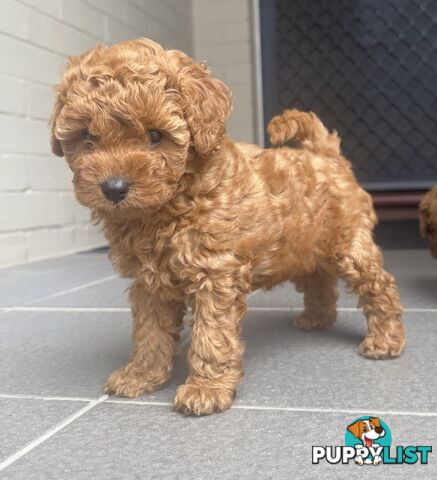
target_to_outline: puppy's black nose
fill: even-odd
[[[103,193],[107,199],[115,203],[119,203],[121,201],[127,196],[130,186],[129,182],[122,178],[111,178],[101,183],[101,188]]]
[[[376,433],[381,434],[383,432],[383,428],[381,427],[375,427],[375,429]]]

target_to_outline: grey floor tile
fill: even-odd
[[[103,393],[102,388],[109,374],[114,370],[126,364],[129,359],[131,348],[131,317],[129,312],[37,312],[9,312],[0,319],[0,394],[21,394],[70,396],[96,398]],[[181,357],[175,369],[175,375],[165,388],[154,393],[152,399],[162,401],[172,401],[178,380],[185,375],[186,370],[185,361],[186,349],[181,352]]]
[[[404,308],[437,308],[437,261],[432,258],[427,250],[387,250],[384,255],[386,269],[396,277],[399,287]],[[249,299],[249,305],[253,307],[300,307],[304,304],[302,294],[296,292],[292,283],[284,283],[267,292],[263,291],[257,293]],[[340,297],[338,303],[338,307],[357,307],[357,296],[347,293],[343,282],[339,282]]]
[[[0,398],[0,463],[8,457],[13,454],[44,433],[87,404],[85,402],[49,401],[29,399],[5,398]],[[8,478],[2,477],[2,473],[0,473],[0,478]]]
[[[129,357],[131,324],[130,313],[60,313],[56,312],[42,313],[14,312],[0,318],[0,393],[96,397],[102,395],[102,386],[107,376],[113,370],[127,361]]]
[[[127,290],[131,282],[127,279],[117,278],[101,284],[90,287],[86,289],[70,293],[50,299],[35,303],[34,306],[65,307],[79,307],[106,308],[129,307],[128,294]]]
[[[437,475],[436,460],[431,454],[429,465],[390,465],[371,466],[311,464],[312,445],[343,445],[345,429],[358,415],[335,413],[326,414],[305,412],[232,410],[219,415],[197,418],[186,418],[167,407],[109,404],[101,404],[6,469],[7,479],[57,479],[61,478],[88,479],[261,479],[339,479],[360,478],[409,479],[413,478],[432,479]],[[394,445],[436,444],[437,418],[384,415],[383,419],[392,430]]]
[[[236,404],[302,408],[326,408],[326,402],[333,408],[387,409],[399,411],[437,411],[437,386],[434,380],[436,361],[437,322],[434,314],[406,314],[408,333],[408,344],[405,352],[398,360],[374,361],[358,356],[357,347],[366,332],[365,320],[359,312],[342,312],[334,328],[327,332],[306,332],[294,329],[291,325],[291,315],[286,312],[262,312],[250,311],[245,321],[244,334],[246,344],[245,363],[245,376],[238,390]],[[0,320],[0,393],[96,397],[102,394],[102,386],[110,372],[128,362],[131,346],[131,322],[129,313],[41,313],[15,312]],[[180,354],[171,380],[160,390],[150,395],[144,396],[142,400],[172,402],[177,386],[185,381],[187,373],[186,346]]]
[[[353,405],[361,409],[437,412],[437,385],[434,378],[436,364],[437,322],[435,313],[405,314],[409,342],[402,356],[396,359],[375,361],[360,356],[356,349],[366,333],[366,321],[360,312],[341,312],[334,328],[328,331],[303,331],[292,328],[290,320],[292,316],[284,312],[250,312],[245,329],[246,344],[245,361],[245,375],[237,394],[237,404],[313,408],[349,408]]]
[[[11,307],[18,306],[45,296],[81,285],[114,274],[113,267],[108,261],[106,253],[94,253],[90,252],[67,256],[0,270],[0,307]]]

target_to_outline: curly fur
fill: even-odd
[[[399,296],[393,277],[383,270],[381,253],[373,242],[372,233],[376,220],[370,196],[358,185],[348,161],[341,155],[337,134],[329,134],[316,115],[292,110],[274,118],[268,128],[275,143],[296,139],[298,148],[261,149],[257,146],[233,142],[225,133],[225,124],[231,108],[230,92],[224,84],[211,76],[208,70],[179,51],[166,51],[152,40],[143,39],[107,47],[99,47],[71,60],[58,89],[52,120],[52,147],[55,154],[64,155],[74,173],[75,194],[80,202],[91,209],[95,219],[101,222],[110,245],[110,257],[120,275],[134,279],[130,291],[134,324],[133,334],[134,348],[129,364],[110,375],[105,390],[131,398],[154,390],[168,379],[178,347],[183,315],[188,305],[194,314],[189,355],[190,374],[185,384],[178,388],[174,406],[184,413],[200,415],[225,410],[231,406],[242,371],[243,344],[240,336],[246,296],[252,289],[269,288],[283,281],[293,281],[304,294],[306,308],[295,324],[304,329],[329,327],[336,319],[337,279],[342,277],[359,297],[368,321],[368,333],[360,347],[361,354],[375,359],[398,356],[406,343]],[[118,204],[110,203],[103,195],[99,184],[114,174],[125,177],[132,184],[128,196]],[[147,129],[159,130],[165,135],[159,145],[150,145]]]
[[[430,191],[426,193],[421,202],[419,208],[419,212],[420,232],[422,237],[429,239],[431,253],[433,257],[437,258],[437,186],[434,186]]]

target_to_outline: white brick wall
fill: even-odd
[[[255,125],[255,106],[253,54],[253,43],[251,23],[251,0],[193,0],[194,51],[196,59],[200,61],[207,60],[215,76],[226,82],[233,92],[233,102],[234,108],[228,123],[228,130],[235,140],[250,142],[256,142]]]
[[[53,103],[53,85],[59,81],[61,71],[69,55],[77,54],[100,43],[111,43],[142,36],[151,37],[169,48],[178,48],[193,54],[191,0],[1,0],[0,23],[0,266],[26,262],[101,245],[104,240],[98,229],[91,224],[88,212],[75,201],[71,186],[71,173],[63,160],[52,156],[49,147],[48,121]]]

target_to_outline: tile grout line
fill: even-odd
[[[0,398],[23,399],[27,399],[53,401],[85,401],[94,404],[90,407],[89,405],[78,411],[86,410],[79,415],[76,415],[74,419],[65,423],[65,426],[73,422],[72,421],[88,411],[99,403],[108,403],[143,406],[173,406],[173,403],[169,402],[134,400],[130,400],[122,398],[113,397],[105,395],[96,400],[77,397],[48,397],[33,395],[22,395],[0,394]],[[231,409],[242,410],[267,411],[280,411],[310,413],[342,413],[359,414],[369,409],[326,409],[322,408],[290,407],[262,406],[254,405],[237,405],[231,406]],[[437,412],[429,412],[377,410],[371,410],[373,414],[387,415],[437,417]],[[59,428],[55,431],[58,431],[62,428]],[[0,471],[2,465],[0,463]]]
[[[4,316],[5,313],[13,311],[21,311],[21,310],[16,310],[14,309],[27,308],[39,308],[37,307],[30,307],[30,305],[46,300],[54,298],[70,293],[81,290],[85,288],[101,284],[116,278],[119,276],[115,274],[109,276],[83,284],[78,285],[69,289],[64,290],[26,302],[19,307],[0,307],[0,316]],[[23,312],[27,310],[22,310]]]
[[[74,287],[44,296],[31,301],[27,302],[22,305],[23,307],[27,306],[32,305],[38,302],[56,298],[65,294],[71,293],[82,290],[86,288],[95,286],[117,278],[118,278],[118,275],[114,274],[102,278],[97,280],[78,285]]]
[[[109,395],[104,395],[92,401],[87,405],[80,409],[53,428],[48,431],[28,444],[23,448],[0,463],[0,472],[40,445],[57,433],[99,404],[107,400]]]
[[[68,289],[35,299],[25,303],[20,306],[10,307],[0,307],[0,314],[13,311],[37,311],[38,308],[41,311],[51,311],[45,309],[53,308],[53,311],[63,311],[64,307],[32,307],[35,303],[59,297],[60,296],[82,290],[82,289],[98,285],[114,279],[121,278],[116,274],[114,274],[94,281],[79,285]],[[81,309],[77,311],[92,311],[92,310],[87,307],[72,307]],[[249,294],[248,298],[252,297],[261,290],[257,289]],[[113,307],[114,310],[110,307],[107,308],[111,308],[109,311],[119,311],[119,307]],[[131,311],[127,307],[122,310]],[[100,311],[96,307],[93,311]]]
[[[107,312],[109,313],[114,312],[118,312],[122,313],[131,311],[130,307],[43,307],[45,306],[40,307],[36,306],[34,307],[30,306],[28,307],[22,306],[24,307],[0,307],[0,312],[67,312],[80,312],[84,313]]]
[[[329,409],[317,408],[295,407],[278,407],[260,406],[240,405],[236,405],[230,408],[245,410],[275,411],[301,412],[302,413],[338,413],[359,414],[369,410],[367,409]],[[385,415],[414,416],[433,417],[437,417],[437,412],[420,412],[380,410],[371,410],[372,414]]]
[[[353,414],[362,413],[368,410],[362,409],[328,409],[316,408],[294,407],[257,406],[245,405],[234,405],[229,409],[234,410],[281,411],[311,413],[349,413]],[[109,398],[105,403],[123,404],[130,405],[157,406],[173,406],[173,404],[169,402],[159,402],[135,400],[126,400],[114,398],[115,399]],[[437,412],[421,412],[399,411],[393,411],[371,410],[373,414],[387,415],[414,416],[437,417]]]
[[[131,311],[130,307],[74,307],[26,306],[18,306],[16,307],[0,307],[0,313],[9,312],[79,312],[84,313],[107,312],[119,312],[123,313]],[[295,312],[302,311],[305,307],[252,307],[248,306],[247,311],[276,311]],[[404,308],[402,312],[411,313],[433,313],[437,312],[437,308]],[[337,312],[361,312],[362,308],[352,307],[338,307]]]
[[[43,396],[27,394],[0,394],[0,399],[21,399],[25,400],[27,399],[31,400],[48,401],[59,401],[86,402],[88,403],[96,400],[96,398],[75,397],[65,396]]]

